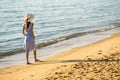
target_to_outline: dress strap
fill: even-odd
[[[31,28],[33,23],[30,23],[29,27]]]

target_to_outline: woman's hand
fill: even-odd
[[[34,34],[32,37],[35,38]]]

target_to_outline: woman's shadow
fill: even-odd
[[[32,64],[35,65],[39,65],[39,63],[42,64],[50,64],[63,63],[69,63],[82,62],[119,62],[120,60],[114,60],[104,59],[102,60],[57,60],[45,61],[38,61],[38,64]]]

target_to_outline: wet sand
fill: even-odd
[[[69,50],[64,51],[64,52],[53,56],[43,60],[43,62],[38,62],[28,65],[14,66],[1,69],[0,70],[0,80],[119,80],[120,78],[120,56],[120,33],[117,33],[108,38],[95,43],[91,44],[81,47],[73,48]]]

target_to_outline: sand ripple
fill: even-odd
[[[112,54],[109,56],[101,56],[103,57],[96,59],[98,58],[86,58],[87,61],[79,62],[74,63],[74,64],[69,65],[65,64],[67,65],[63,65],[59,67],[58,67],[50,72],[44,80],[120,80],[120,53],[115,53],[117,54]]]

